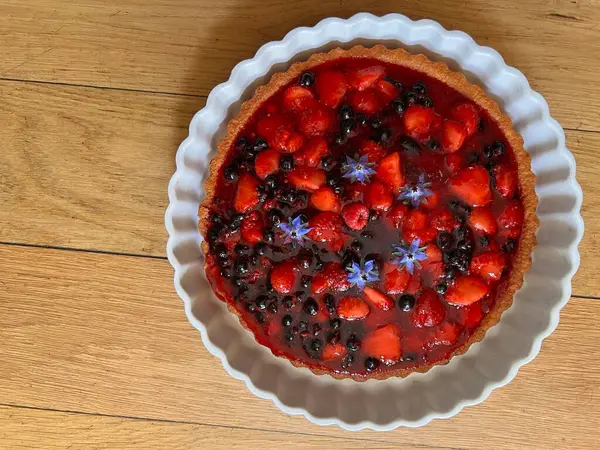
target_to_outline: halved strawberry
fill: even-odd
[[[404,229],[412,231],[424,229],[427,226],[429,218],[427,213],[420,209],[412,209],[408,211],[408,212],[404,221]]]
[[[347,297],[343,297],[339,302],[337,308],[337,313],[340,318],[351,321],[363,319],[369,315],[370,309],[367,303],[358,297],[353,297],[349,296]]]
[[[359,230],[363,228],[367,225],[369,218],[369,209],[364,205],[360,203],[351,203],[344,206],[341,215],[346,224],[350,229],[355,230]]]
[[[277,150],[273,149],[266,149],[261,152],[256,156],[255,163],[255,172],[259,178],[264,179],[269,175],[279,170],[279,165],[281,154]]]
[[[286,89],[283,95],[283,104],[286,109],[297,112],[305,109],[309,107],[313,104],[314,99],[314,95],[310,90],[300,86],[295,85]]]
[[[472,228],[477,231],[486,235],[494,235],[497,231],[497,225],[496,220],[490,207],[481,207],[480,208],[476,208],[471,211],[468,221]]]
[[[345,356],[347,352],[346,346],[339,342],[334,344],[330,343],[324,346],[322,351],[321,356],[324,361],[339,359]]]
[[[389,364],[397,363],[401,358],[402,352],[402,342],[401,344],[402,334],[398,325],[394,324],[388,324],[371,331],[364,339],[361,348],[362,352],[366,355],[374,357],[383,362]]]
[[[400,153],[394,152],[381,159],[376,170],[376,177],[381,181],[393,189],[397,193],[404,183],[404,177],[402,173]]]
[[[408,213],[408,207],[403,204],[395,205],[387,212],[386,217],[391,224],[394,228],[399,229],[402,225],[406,216]]]
[[[241,232],[243,239],[244,239],[251,244],[255,244],[261,241],[263,236],[264,228],[264,223],[262,215],[259,211],[250,211],[244,218],[241,225]]]
[[[432,194],[424,198],[423,206],[425,209],[432,210],[437,209],[441,202],[441,197],[439,189],[430,189],[432,192]]]
[[[450,113],[450,117],[454,120],[461,122],[465,126],[466,130],[468,136],[470,136],[478,129],[480,120],[479,114],[474,104],[466,102],[457,104],[453,107]]]
[[[393,201],[393,197],[392,193],[389,188],[385,186],[381,183],[374,181],[368,187],[364,195],[364,201],[366,205],[372,209],[380,211],[387,211],[392,205]]]
[[[351,286],[347,279],[347,275],[345,271],[342,266],[338,263],[331,262],[327,264],[321,272],[322,275],[327,278],[328,282],[328,287],[332,290],[338,292],[343,292],[348,290]]]
[[[457,225],[456,219],[450,210],[446,207],[442,207],[430,213],[430,226],[439,231],[444,231],[451,232]]]
[[[462,123],[452,120],[444,120],[442,128],[442,134],[441,143],[443,150],[447,153],[453,153],[459,150],[462,146],[467,135],[466,127]]]
[[[298,268],[295,260],[287,260],[289,261],[284,261],[273,267],[270,274],[270,278],[271,284],[276,291],[281,294],[287,294],[293,291],[296,280],[296,276],[298,271]]]
[[[429,243],[435,240],[437,236],[438,231],[431,227],[427,227],[419,230],[412,230],[405,228],[403,229],[402,234],[403,239],[407,242],[411,242],[418,239],[422,245]]]
[[[455,344],[462,329],[457,325],[449,322],[445,322],[435,331],[432,344],[437,345],[451,345]]]
[[[415,306],[410,316],[410,320],[413,326],[420,328],[437,326],[444,320],[445,314],[445,309],[437,294],[432,289],[425,289],[418,298]]]
[[[410,105],[403,114],[404,127],[408,135],[416,139],[422,139],[426,138],[441,125],[441,118],[433,109],[418,105]]]
[[[290,121],[280,115],[274,114],[266,114],[257,124],[257,130],[258,134],[266,139],[270,147],[286,153],[292,153],[300,149],[304,143],[304,137],[298,133],[294,131],[293,126]]]
[[[509,237],[518,237],[524,220],[524,209],[520,202],[513,200],[506,204],[502,212],[498,218],[498,224],[505,234]]]
[[[369,115],[373,115],[380,111],[383,106],[383,103],[373,90],[367,90],[360,92],[352,92],[349,96],[349,102],[350,104],[356,112],[365,114]]]
[[[421,286],[421,269],[419,268],[415,268],[405,292],[414,295],[420,290]]]
[[[473,207],[488,205],[492,200],[492,194],[490,186],[490,177],[486,169],[481,166],[472,166],[461,170],[456,176],[451,179],[450,184],[450,190],[464,202]]]
[[[497,191],[505,198],[512,198],[516,192],[518,181],[516,172],[508,169],[501,165],[497,165],[493,167],[492,172],[494,179],[494,184]]]
[[[393,299],[388,296],[380,291],[369,286],[365,286],[363,290],[364,295],[366,300],[371,304],[384,311],[388,311],[394,307],[394,303]]]
[[[445,298],[448,303],[456,305],[468,305],[477,301],[484,297],[488,293],[489,288],[486,282],[477,276],[471,275],[459,275],[451,286],[449,286],[445,294]]]
[[[465,164],[465,160],[462,153],[453,153],[449,154],[445,157],[445,161],[451,174],[455,175],[463,168]]]
[[[351,87],[356,90],[363,91],[373,86],[376,82],[385,77],[386,71],[384,66],[376,65],[362,68],[353,68],[347,71],[347,77]]]
[[[389,294],[396,295],[405,291],[410,281],[411,277],[410,273],[405,269],[395,264],[385,262],[383,268],[383,283],[385,291]]]
[[[483,317],[483,313],[480,302],[476,302],[462,307],[459,310],[461,322],[464,323],[465,327],[472,328],[478,325],[481,321]]]
[[[298,189],[301,189],[309,191],[315,191],[325,184],[326,180],[326,175],[323,170],[309,167],[304,167],[300,166],[295,168],[288,174],[288,178],[291,184]]]
[[[382,79],[375,83],[375,89],[382,100],[385,104],[389,103],[397,97],[399,92],[398,88],[390,82]]]
[[[325,105],[331,108],[337,108],[344,97],[349,87],[346,76],[341,72],[337,70],[324,70],[317,76],[315,85],[317,93],[321,102]]]
[[[323,135],[332,129],[334,125],[335,119],[331,111],[321,106],[319,106],[314,108],[308,109],[302,112],[298,125],[299,130],[306,136],[312,136]]]
[[[325,186],[321,187],[312,194],[310,198],[310,204],[317,209],[321,211],[327,211],[340,212],[342,206],[340,201],[338,197],[334,192],[332,188]]]
[[[386,152],[380,145],[375,142],[370,140],[366,140],[361,143],[359,147],[359,153],[362,155],[367,155],[368,162],[372,163],[376,163],[380,161],[380,160],[386,156]]]
[[[505,260],[503,255],[495,252],[488,252],[486,253],[478,254],[472,258],[470,266],[470,272],[479,276],[488,281],[496,281],[500,279],[505,266]]]
[[[306,143],[301,153],[303,157],[303,163],[310,167],[315,167],[319,166],[322,158],[328,154],[329,150],[327,140],[322,137],[313,137]],[[296,160],[295,163],[299,164]]]
[[[342,230],[343,224],[339,215],[333,212],[328,211],[319,213],[309,219],[309,227],[312,228],[307,235],[311,239],[318,242],[336,242],[341,240],[343,234]]]
[[[424,261],[424,264],[440,262],[443,258],[443,254],[439,247],[438,247],[434,244],[430,244],[426,246],[424,251],[427,256],[427,260]]]
[[[239,179],[234,200],[234,206],[236,210],[241,213],[246,212],[253,208],[259,201],[259,197],[257,189],[260,183],[255,177],[248,173],[243,173]]]

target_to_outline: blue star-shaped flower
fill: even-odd
[[[369,181],[369,177],[375,174],[375,170],[372,169],[373,164],[368,162],[368,155],[363,155],[357,160],[354,159],[346,155],[346,162],[343,167],[344,173],[343,178],[349,178],[353,182],[358,181],[363,184]]]
[[[379,274],[376,268],[373,260],[368,260],[363,264],[360,265],[353,261],[352,266],[346,269],[347,273],[348,271],[347,279],[352,285],[356,285],[359,289],[363,290],[366,284],[372,282],[379,280]]]
[[[426,247],[420,247],[420,239],[414,239],[409,246],[405,244],[400,245],[392,244],[393,251],[392,254],[397,257],[391,262],[407,269],[410,274],[413,274],[415,265],[420,268],[421,266],[420,262],[426,260],[428,257],[424,251]]]
[[[305,235],[313,229],[309,227],[308,229],[307,224],[303,223],[300,215],[299,215],[293,219],[289,218],[287,223],[282,221],[278,226],[283,232],[284,242],[285,244],[289,244],[296,240],[301,246],[303,244],[303,240],[307,238]]]
[[[432,184],[429,182],[425,182],[425,178],[424,174],[420,174],[418,182],[414,185],[407,185],[402,188],[400,193],[398,199],[402,200],[406,203],[411,203],[414,208],[418,207],[421,202],[426,203],[427,201],[427,197],[433,195],[433,192],[428,188]]]

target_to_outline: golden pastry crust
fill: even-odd
[[[493,309],[486,315],[479,326],[466,342],[452,352],[448,358],[415,368],[405,368],[366,375],[347,373],[337,373],[309,366],[300,361],[290,361],[295,367],[306,367],[316,374],[327,374],[337,379],[351,378],[357,381],[365,381],[369,379],[386,379],[392,377],[405,377],[413,372],[426,372],[436,365],[447,364],[452,357],[465,353],[472,344],[483,339],[488,329],[498,323],[503,312],[512,305],[514,294],[522,287],[524,273],[531,267],[531,255],[536,242],[535,236],[539,223],[536,213],[538,201],[535,191],[535,178],[531,170],[530,155],[523,149],[523,141],[519,134],[514,131],[510,118],[503,113],[497,103],[486,95],[482,88],[469,82],[463,73],[452,71],[445,63],[432,61],[423,54],[412,54],[402,49],[389,49],[381,45],[377,45],[371,48],[356,46],[348,50],[337,48],[325,53],[312,54],[307,61],[294,63],[287,71],[274,74],[268,83],[257,88],[254,96],[243,104],[237,117],[229,122],[226,136],[220,141],[217,155],[211,160],[209,177],[205,184],[206,197],[199,207],[199,228],[202,235],[206,235],[209,224],[210,206],[213,201],[216,183],[220,170],[233,143],[242,129],[262,104],[303,72],[329,61],[344,58],[367,58],[401,66],[417,71],[442,82],[454,89],[486,111],[490,118],[496,123],[512,149],[517,163],[519,185],[523,207],[525,212],[522,232],[511,272],[504,291],[497,299]],[[243,317],[232,307],[228,304],[230,310],[237,315],[242,325],[248,328]],[[203,241],[202,250],[208,255],[208,244]]]

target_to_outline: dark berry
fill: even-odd
[[[272,313],[274,314],[277,313],[278,309],[277,304],[274,302],[272,302],[267,305],[267,309]]]
[[[255,301],[255,303],[258,309],[263,310],[265,310],[267,306],[268,298],[267,296],[262,295],[258,297],[257,297]]]
[[[336,133],[334,139],[335,143],[338,145],[342,145],[346,143],[346,135],[343,133]]]
[[[415,297],[409,294],[404,294],[402,295],[401,295],[398,301],[398,306],[401,310],[406,312],[411,310],[413,308],[415,304]]]
[[[379,219],[379,214],[377,211],[371,210],[369,213],[369,221],[375,221]]]
[[[265,255],[267,248],[266,244],[262,243],[257,243],[254,248],[254,252],[259,256],[261,256]]]
[[[378,360],[372,357],[369,357],[365,359],[365,369],[370,372],[376,370],[378,367],[380,363]]]
[[[486,236],[482,236],[479,238],[479,242],[480,246],[485,247],[489,246],[490,242],[489,238]]]
[[[349,135],[356,126],[355,120],[351,119],[346,119],[341,122],[340,126],[340,130],[343,135]]]
[[[357,124],[362,126],[366,125],[368,121],[368,117],[367,116],[363,114],[360,114],[356,116],[356,122]]]
[[[317,259],[315,266],[315,269],[318,271],[323,269],[324,264],[321,260]]]
[[[308,254],[303,254],[299,256],[299,263],[301,268],[305,269],[309,269],[312,263],[312,255]]]
[[[438,283],[436,287],[436,291],[441,295],[445,294],[446,291],[448,287],[447,284],[443,283]]]
[[[266,140],[260,137],[254,141],[253,146],[253,151],[258,152],[268,148],[268,144]]]
[[[306,299],[306,293],[303,291],[298,291],[294,293],[296,294],[295,295],[297,299],[297,300],[302,302],[303,301]]]
[[[441,146],[439,142],[440,141],[438,141],[434,139],[430,139],[427,143],[428,148],[433,151],[437,151],[439,150]]]
[[[282,303],[284,307],[288,309],[292,308],[294,303],[293,301],[293,297],[291,296],[286,296],[282,299]]]
[[[391,130],[388,128],[381,128],[376,130],[376,132],[374,136],[374,140],[377,142],[384,143],[388,142],[391,139],[392,135]]]
[[[380,119],[376,117],[375,117],[371,119],[370,124],[373,129],[377,129],[381,127],[382,125],[382,123]]]
[[[253,255],[249,257],[249,263],[253,266],[257,266],[259,261],[257,256]]]
[[[226,180],[231,181],[235,181],[238,177],[236,168],[233,166],[228,166],[224,171],[224,176]]]
[[[294,189],[289,189],[282,192],[280,199],[284,202],[289,204],[293,204],[297,199],[297,193]]]
[[[452,245],[454,240],[453,237],[450,233],[446,232],[440,232],[437,239],[438,243],[438,245],[442,250],[449,249]]]
[[[294,339],[294,335],[291,333],[286,333],[284,336],[284,340],[289,343],[291,343]]]
[[[373,235],[371,233],[367,232],[362,232],[361,235],[362,238],[367,239],[369,240],[373,238]]]
[[[470,166],[477,164],[479,161],[479,154],[475,152],[472,152],[468,154],[467,160],[467,164]]]
[[[492,144],[491,149],[492,151],[494,156],[497,157],[501,156],[505,153],[506,149],[506,147],[504,143],[500,141],[496,141]]]
[[[417,95],[413,92],[408,91],[404,96],[404,98],[405,104],[410,105],[414,105],[417,100]]]
[[[292,170],[294,166],[294,160],[293,155],[289,154],[285,154],[287,155],[282,155],[280,159],[280,169],[285,172],[288,172]]]
[[[299,330],[307,330],[308,328],[308,322],[306,321],[300,321],[298,325]]]
[[[309,287],[311,283],[312,277],[308,275],[303,275],[301,278],[301,286],[305,288],[307,288]]]
[[[316,322],[313,326],[312,332],[314,336],[318,336],[322,330],[322,327],[317,323]]]
[[[330,320],[330,325],[332,330],[335,331],[339,330],[341,326],[341,320],[337,318]]]
[[[433,107],[433,102],[431,98],[426,96],[424,96],[418,99],[419,104],[425,107],[429,108]]]
[[[233,278],[232,281],[233,285],[237,287],[239,287],[243,285],[244,281],[242,279],[238,278]]]
[[[237,230],[240,226],[244,216],[243,214],[234,214],[231,218],[230,225],[229,223],[229,228],[233,231]]]
[[[268,190],[272,191],[276,189],[277,185],[277,177],[273,174],[266,176],[265,183],[265,185]]]
[[[419,153],[420,149],[419,144],[413,139],[407,136],[402,136],[398,139],[400,144],[404,150],[410,153]]]
[[[236,144],[236,148],[240,149],[241,150],[246,148],[249,144],[249,140],[245,137],[241,137],[237,140]]]
[[[300,86],[307,87],[311,86],[315,81],[315,76],[312,72],[308,71],[301,73],[301,75],[299,81]]]
[[[330,172],[329,174],[328,172],[326,179],[326,183],[327,185],[332,187],[338,184],[340,180],[339,174],[337,174]]]
[[[261,312],[256,312],[255,315],[256,321],[261,324],[265,322],[265,318],[263,313]]]
[[[214,252],[219,259],[226,259],[228,258],[228,254],[227,249],[224,244],[219,244],[214,248]]]
[[[263,186],[258,186],[257,193],[258,191],[258,198],[260,203],[264,203],[266,200],[268,196],[267,192],[265,191]]]
[[[442,276],[442,278],[449,281],[454,279],[456,275],[456,272],[454,268],[452,267],[446,267]]]
[[[330,156],[326,156],[321,159],[321,167],[325,170],[330,170],[333,164],[333,158]]]
[[[395,112],[396,111],[401,116],[404,112],[406,108],[405,102],[401,99],[396,99],[392,102],[392,106]]]
[[[221,276],[222,276],[227,279],[231,278],[232,274],[231,269],[230,267],[222,267],[220,271]]]
[[[426,93],[426,87],[423,82],[418,82],[414,84],[411,89],[414,93],[418,94],[422,94],[421,95]]]
[[[274,208],[268,211],[267,217],[269,221],[273,226],[277,226],[278,225],[282,222],[283,218],[283,214],[277,209]]]
[[[336,344],[340,341],[341,337],[339,332],[334,332],[336,333],[329,333],[328,337],[327,338],[327,342],[328,342],[335,345]]]
[[[349,105],[342,105],[338,111],[338,115],[341,120],[345,120],[350,119],[354,116],[354,113],[352,109]]]
[[[266,230],[263,235],[264,242],[268,244],[273,244],[273,243],[275,239],[275,233],[271,230]]]
[[[244,258],[240,258],[235,262],[234,266],[234,270],[237,275],[242,276],[248,273],[249,269],[249,267],[248,260]]]
[[[362,249],[362,245],[358,240],[354,240],[351,244],[350,247],[352,251],[358,254],[359,254]]]
[[[310,298],[305,301],[305,302],[303,306],[303,309],[307,314],[315,316],[318,312],[318,305],[314,299]]]
[[[322,346],[322,341],[319,339],[313,339],[311,342],[310,347],[314,352],[318,352],[321,350]]]
[[[301,223],[306,224],[308,223],[308,216],[305,214],[303,213],[299,215],[299,216]]]
[[[361,343],[356,337],[353,333],[348,339],[346,342],[346,347],[351,351],[357,351],[360,349]]]
[[[326,294],[328,295],[325,295],[323,300],[325,305],[327,309],[331,314],[335,313],[335,302],[334,297],[330,294]]]
[[[455,229],[455,234],[457,239],[460,240],[465,240],[468,234],[467,228],[462,227]]]
[[[516,244],[515,240],[511,239],[510,239],[506,241],[506,243],[502,246],[502,250],[507,253],[511,253],[515,250],[516,246]]]
[[[249,248],[247,245],[241,244],[236,244],[234,250],[237,256],[245,256],[249,254]]]
[[[487,158],[491,158],[493,154],[492,146],[486,145],[483,150],[483,155]]]
[[[342,366],[343,368],[347,368],[351,366],[354,362],[355,358],[354,355],[350,354],[347,354],[342,361]]]
[[[466,253],[472,253],[473,249],[473,245],[471,241],[466,240],[462,240],[457,243],[456,248],[465,252]]]
[[[289,315],[285,315],[282,319],[282,326],[286,327],[290,327],[292,323],[292,316],[288,314]]]

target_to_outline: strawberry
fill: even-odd
[[[505,198],[512,198],[516,192],[517,186],[517,175],[515,171],[509,170],[505,167],[501,165],[497,165],[492,168],[492,173],[494,180],[494,185],[497,191]]]
[[[376,177],[385,184],[392,188],[394,192],[398,192],[404,182],[404,178],[401,169],[401,162],[400,155],[398,152],[394,152],[381,159],[376,170]]]
[[[468,328],[472,328],[478,325],[481,321],[483,317],[483,312],[481,308],[481,303],[477,302],[470,305],[463,306],[459,310],[461,322]]]
[[[387,364],[392,364],[397,362],[401,359],[402,351],[402,345],[401,341],[402,335],[399,326],[395,324],[387,324],[372,331],[364,338],[361,349],[364,354],[374,357]]]
[[[407,214],[404,223],[404,229],[412,231],[424,229],[427,226],[429,218],[427,213],[420,209],[410,209]]]
[[[264,179],[269,175],[279,170],[279,165],[281,154],[277,150],[273,149],[267,149],[257,154],[255,161],[255,172],[259,178]]]
[[[406,110],[403,116],[404,126],[408,135],[416,139],[425,139],[441,125],[441,118],[433,109],[418,105],[411,105]]]
[[[363,319],[369,315],[370,309],[367,303],[358,297],[353,297],[349,296],[347,297],[343,297],[339,302],[337,308],[337,313],[340,318],[351,321]]]
[[[373,163],[378,163],[381,159],[385,157],[386,153],[384,149],[380,145],[375,142],[370,140],[365,140],[367,141],[363,141],[359,147],[359,151],[360,155],[368,155],[368,162]]]
[[[380,211],[386,211],[392,206],[393,200],[393,196],[391,191],[387,187],[380,183],[374,180],[368,187],[364,195],[364,201],[367,206],[372,209]]]
[[[405,291],[410,281],[411,275],[406,269],[402,268],[395,264],[389,263],[384,263],[383,270],[383,283],[386,293],[394,295],[399,294]]]
[[[479,300],[487,294],[489,290],[487,283],[482,279],[473,275],[459,275],[454,282],[446,291],[445,298],[448,303],[455,305],[468,305]]]
[[[413,326],[420,328],[437,326],[444,320],[445,314],[445,309],[437,294],[432,289],[425,289],[421,294],[417,300],[417,302],[410,316],[410,320]]]
[[[492,194],[490,186],[490,177],[486,169],[481,166],[472,166],[461,170],[456,176],[451,179],[450,184],[450,190],[464,202],[473,207],[488,205],[492,200]]]
[[[516,200],[512,200],[506,204],[502,212],[498,218],[498,224],[508,237],[518,237],[521,229],[524,218],[524,213],[523,206]]]
[[[342,208],[340,200],[331,188],[326,186],[323,186],[317,190],[311,195],[310,200],[310,204],[317,209],[321,211],[327,211],[340,212],[341,208]]]
[[[354,92],[350,94],[349,99],[349,103],[357,113],[361,113],[369,115],[374,115],[384,106],[383,103],[373,90],[368,90],[366,91],[358,92]]]
[[[327,279],[327,278],[320,273],[318,273],[312,278],[311,283],[311,288],[313,293],[315,294],[319,294],[325,292],[329,287],[329,283]]]
[[[456,121],[460,122],[465,126],[466,130],[468,136],[470,136],[478,129],[480,120],[479,114],[477,108],[471,103],[465,102],[457,104],[453,107],[450,113],[450,118]]]
[[[435,245],[434,244],[430,244],[425,247],[424,253],[425,252],[427,256],[427,260],[425,260],[424,264],[440,262],[443,258],[443,254],[441,250]]]
[[[303,111],[300,118],[298,126],[302,133],[307,136],[312,136],[323,135],[332,129],[335,123],[335,119],[331,111],[319,106],[314,108]]]
[[[321,159],[329,153],[329,150],[327,140],[321,137],[314,137],[309,140],[302,151],[295,154],[301,153],[303,157],[302,162],[294,161],[298,164],[305,164],[310,167],[316,167],[320,165]]]
[[[239,179],[234,200],[234,206],[236,210],[241,213],[246,212],[253,208],[259,201],[259,197],[257,189],[260,183],[255,177],[248,173],[243,173]]]
[[[453,323],[445,322],[435,331],[432,344],[437,345],[452,345],[456,343],[461,330],[461,328]]]
[[[263,236],[264,228],[264,223],[262,215],[259,211],[250,211],[243,220],[241,226],[241,232],[243,239],[244,239],[251,244],[255,244],[261,241]]]
[[[451,120],[444,120],[442,127],[442,131],[441,146],[446,153],[453,153],[459,150],[462,146],[467,135],[466,127],[462,123]]]
[[[257,133],[266,139],[270,147],[285,153],[292,153],[300,149],[304,143],[304,137],[293,130],[293,126],[290,121],[280,115],[272,114],[268,114],[257,123]]]
[[[342,292],[348,290],[351,286],[347,279],[347,275],[345,271],[340,264],[332,262],[327,264],[321,273],[328,281],[328,287],[332,290],[338,292]]]
[[[432,210],[436,209],[440,204],[441,200],[441,196],[439,190],[431,189],[432,193],[432,194],[428,196],[424,199],[423,206],[425,209]]]
[[[450,153],[445,158],[445,162],[449,170],[452,175],[456,175],[464,166],[465,161],[461,153]]]
[[[408,213],[408,207],[403,204],[395,205],[387,212],[386,217],[391,224],[394,228],[399,229],[402,225],[406,216]]]
[[[300,166],[295,168],[288,174],[288,178],[291,184],[298,189],[301,189],[309,191],[315,191],[325,184],[326,180],[326,175],[323,170],[309,167],[304,167]]]
[[[298,271],[298,268],[294,260],[286,260],[273,267],[270,274],[270,278],[271,284],[276,291],[281,294],[287,294],[293,291],[296,280],[296,275]]]
[[[414,295],[415,294],[420,290],[421,286],[421,270],[420,268],[416,268],[413,274],[405,291],[406,293]]]
[[[345,356],[347,351],[346,346],[339,342],[335,344],[331,343],[324,346],[322,351],[321,356],[324,361],[339,359]]]
[[[399,92],[397,87],[389,81],[385,80],[380,80],[375,83],[375,89],[382,100],[385,104],[389,103],[397,97]]]
[[[446,207],[442,207],[430,213],[430,226],[439,231],[444,231],[451,232],[457,225],[456,219],[450,210]]]
[[[483,234],[487,235],[491,235],[495,234],[497,230],[497,226],[496,219],[493,214],[491,209],[487,207],[473,209],[470,214],[468,220],[471,227],[475,230]]]
[[[337,108],[340,104],[346,93],[349,87],[346,77],[342,72],[335,70],[325,70],[317,76],[315,87],[320,100],[323,104],[331,108]]]
[[[380,291],[368,286],[364,286],[363,293],[365,298],[371,305],[375,306],[384,311],[388,311],[394,307],[394,303],[393,299],[388,296]]]
[[[283,104],[286,109],[297,112],[302,111],[306,109],[314,104],[314,95],[310,90],[300,86],[295,85],[287,88],[283,95]]]
[[[427,227],[422,229],[418,230],[403,229],[402,234],[403,239],[407,242],[411,242],[417,239],[419,240],[421,244],[426,244],[431,242],[435,240],[437,236],[438,232],[434,229],[430,227]]]
[[[360,203],[351,203],[344,206],[341,215],[344,221],[349,228],[353,230],[359,230],[363,228],[367,225],[369,218],[369,212],[368,208],[364,205]]]
[[[470,272],[474,274],[478,275],[489,282],[496,281],[500,279],[505,266],[505,261],[504,256],[498,253],[490,252],[479,254],[472,258],[470,266]]]
[[[341,240],[342,236],[342,229],[343,223],[338,214],[328,211],[319,213],[309,219],[309,227],[313,229],[307,234],[309,238],[317,242],[335,242]]]
[[[350,86],[354,89],[359,91],[363,91],[369,88],[386,75],[385,67],[379,65],[362,68],[357,68],[348,70],[347,75]]]

